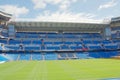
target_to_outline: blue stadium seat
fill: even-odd
[[[66,41],[68,42],[63,42],[63,44],[67,44],[68,45],[73,44],[73,42],[68,41],[70,42]]]
[[[63,58],[67,58],[67,54],[65,53],[60,53],[60,56]]]
[[[46,49],[49,50],[60,50],[60,46],[58,45],[46,45]]]
[[[8,61],[10,59],[8,59],[6,54],[0,54],[0,61]]]
[[[101,58],[110,58],[110,52],[98,52],[98,54],[99,54]]]
[[[6,45],[8,46],[4,46],[9,50],[19,50],[19,48],[20,50],[19,45]]]
[[[113,43],[109,40],[103,40],[102,43],[104,44],[108,44]]]
[[[100,58],[100,54],[99,56],[98,52],[89,52],[89,56],[93,58]]]
[[[19,58],[17,57],[21,54],[15,53],[7,53],[7,54],[10,58],[10,60],[15,60],[15,61]]]
[[[74,58],[74,53],[67,53],[68,57],[70,58]]]
[[[9,40],[9,44],[21,44],[21,41],[19,40]]]
[[[21,54],[20,55],[19,61],[20,60],[30,60],[31,53],[30,55],[30,53],[28,54],[23,53]]]
[[[90,40],[83,40],[83,43],[86,44],[91,44],[93,42]]]
[[[22,44],[31,44],[31,40],[24,40],[23,39]]]
[[[44,44],[53,44],[53,42],[44,42]]]
[[[63,50],[68,50],[69,49],[68,45],[62,45],[61,48]]]
[[[92,40],[93,44],[101,44],[101,42],[98,38],[97,40]]]
[[[88,46],[90,50],[98,50],[102,49],[100,45],[89,44]]]
[[[40,47],[38,46],[33,45],[31,46],[27,46],[26,45],[25,50],[40,50]]]
[[[28,52],[24,53],[19,53],[19,51],[15,53],[8,53],[6,54],[14,60],[44,60],[42,59],[49,60],[55,60],[59,58],[64,59],[71,59],[75,57],[75,56],[79,58],[80,59],[84,59],[92,57],[93,58],[109,58],[118,54],[118,52],[116,51],[112,51],[106,52],[108,51],[93,52],[89,52],[89,50],[101,50],[105,49],[110,50],[114,49],[115,50],[120,49],[120,40],[116,38],[115,39],[107,40],[103,39],[100,33],[65,33],[46,32],[16,32],[16,36],[15,39],[11,39],[8,41],[7,41],[8,39],[0,39],[0,43],[2,44],[6,47],[5,48],[4,50],[8,50],[14,51],[21,50],[20,47],[20,45],[23,45],[23,51],[28,51],[32,50],[34,52],[32,53]],[[84,52],[84,49],[87,49],[86,53],[83,52],[79,53],[79,52],[75,54],[73,53],[69,53],[65,52],[56,54],[52,51],[60,52],[58,51],[81,51],[83,50]],[[37,52],[41,50],[44,51],[42,52],[46,51],[44,54],[39,52]],[[3,48],[1,44],[0,49],[1,50],[3,50]],[[6,33],[2,33],[6,36],[8,35]],[[49,52],[51,53],[48,53]],[[61,56],[58,56],[59,55]]]
[[[41,40],[34,40],[33,39],[32,44],[42,44]]]
[[[45,60],[57,60],[57,54],[53,53],[46,53],[45,56]]]
[[[32,60],[42,60],[42,56],[41,53],[32,53]]]
[[[1,39],[0,38],[0,43],[2,43],[7,44],[7,40]]]
[[[63,44],[63,42],[61,42],[57,41],[57,43],[55,40],[54,44],[60,45],[58,44]]]
[[[106,49],[118,49],[118,45],[116,44],[106,44],[104,45]]]
[[[89,58],[88,53],[84,52],[86,53],[77,53],[76,56],[80,59],[88,59]]]

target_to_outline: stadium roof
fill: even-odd
[[[13,16],[10,14],[6,13],[2,11],[0,11],[0,21],[4,21],[2,20],[7,21]]]
[[[116,27],[120,26],[120,17],[115,17],[111,19],[110,27]]]
[[[95,23],[97,24],[93,23],[76,23],[70,22],[72,23],[68,22],[14,22],[15,28],[18,29],[16,30],[21,32],[28,31],[39,31],[37,32],[42,31],[56,31],[71,32],[71,31],[74,32],[100,32],[108,25],[110,24],[101,24]]]

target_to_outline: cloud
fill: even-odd
[[[104,4],[100,5],[98,9],[101,10],[101,9],[105,9],[116,6],[117,4],[116,0],[113,0]]]
[[[64,12],[66,11],[62,12],[60,12],[58,11],[54,13],[50,13],[49,11],[45,11],[45,12],[42,16],[41,14],[36,17],[36,20],[43,21],[50,21],[63,22],[83,22],[94,21],[92,18],[96,17],[94,16],[96,15],[84,13],[73,13],[68,11]]]
[[[46,2],[43,0],[32,0],[32,2],[33,2],[35,6],[34,7],[35,9],[44,8],[46,7]]]
[[[43,9],[47,7],[47,4],[58,5],[60,9],[67,9],[70,5],[72,3],[77,2],[77,0],[32,0],[33,4],[35,5],[34,8],[35,9]]]
[[[51,13],[49,11],[45,11],[44,14],[39,14],[36,18],[32,19],[17,19],[17,21],[36,21],[51,22],[76,22],[81,23],[79,22],[84,23],[101,23],[102,21],[103,20],[99,20],[93,19],[97,16],[93,14],[82,13],[78,13],[66,12],[61,12],[63,13],[59,12]]]
[[[13,5],[0,5],[0,8],[6,12],[12,14],[14,15],[12,16],[18,17],[23,14],[27,14],[29,11],[30,10],[25,7],[20,7]]]
[[[67,10],[69,8],[71,4],[77,2],[77,0],[64,0],[64,2],[63,0],[59,6],[60,10]]]

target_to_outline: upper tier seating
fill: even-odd
[[[0,39],[0,43],[7,44],[5,47],[9,50],[33,50],[33,51],[40,50],[50,50],[54,51],[59,50],[83,50],[83,48],[89,49],[90,50],[107,49],[119,49],[119,46],[118,45],[114,45],[114,43],[119,43],[119,40],[106,40],[102,39],[101,35],[98,33],[65,33],[61,34],[57,33],[46,33],[42,32],[37,33],[33,32],[18,32],[16,33],[16,37],[17,38],[8,40],[6,39]],[[23,45],[21,49],[20,45]],[[108,45],[108,44],[112,44],[113,45]]]
[[[90,50],[98,50],[102,49],[101,45],[99,44],[89,44],[86,46],[88,46]]]
[[[19,45],[6,45],[5,48],[7,50],[20,50],[20,49]]]
[[[16,34],[16,38],[101,38],[101,35],[98,33],[65,33],[61,34],[57,33],[42,33],[28,32],[17,32]]]
[[[60,46],[58,45],[47,45],[46,48],[48,50],[60,50]]]
[[[118,45],[116,44],[106,44],[104,45],[106,49],[118,49]]]
[[[21,44],[21,40],[9,40],[9,44]]]
[[[25,50],[40,50],[40,46],[38,45],[26,45],[25,48]]]
[[[7,40],[1,39],[0,38],[0,43],[7,44]]]

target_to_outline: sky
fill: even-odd
[[[120,15],[120,0],[0,0],[0,10],[11,14],[13,15],[12,18],[12,20],[19,21],[47,21],[64,22],[109,22],[110,18],[115,17],[119,17]]]

